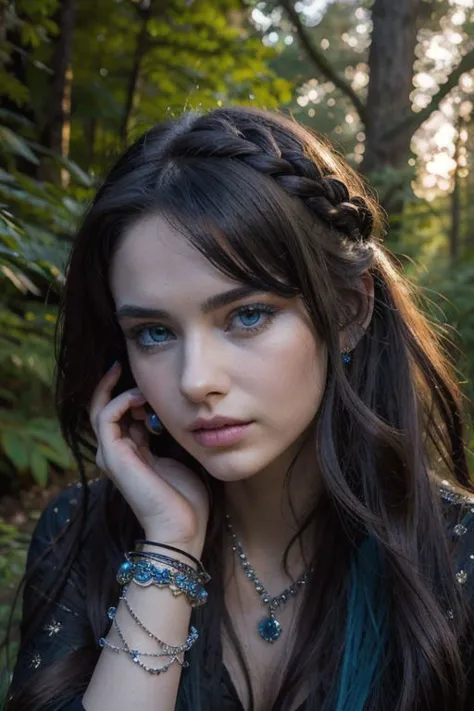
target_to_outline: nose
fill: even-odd
[[[180,392],[187,399],[196,403],[204,401],[210,395],[219,394],[223,395],[227,393],[229,388],[229,378],[226,368],[226,354],[222,343],[208,335],[200,334],[195,334],[184,340],[183,355],[180,377]]]

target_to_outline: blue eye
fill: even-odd
[[[256,326],[261,318],[262,314],[262,310],[258,307],[245,307],[239,311],[238,316],[241,320],[244,326],[248,327],[252,327]]]
[[[241,330],[244,332],[256,332],[268,325],[271,319],[276,313],[276,309],[268,304],[253,304],[241,307],[235,312],[235,318],[238,318],[243,327]]]
[[[165,343],[168,339],[162,337],[170,330],[163,326],[150,326],[142,328],[137,334],[136,339],[138,345],[142,347],[148,347]]]
[[[244,336],[259,332],[268,326],[279,309],[264,303],[257,303],[243,306],[233,311],[229,316],[227,322],[230,326],[226,327],[225,331],[236,331]],[[140,325],[131,329],[125,336],[134,342],[135,346],[143,351],[152,352],[176,339],[172,331],[164,325],[154,324],[152,325]]]

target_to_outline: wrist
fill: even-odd
[[[145,531],[145,539],[151,542],[171,546],[186,554],[190,555],[200,561],[201,559],[205,538],[204,536],[184,541],[182,540],[171,540],[157,532],[149,531]],[[190,562],[186,558],[177,553],[164,550],[162,551],[167,555],[173,557],[183,558],[183,562]],[[145,551],[154,552],[158,552],[156,547],[145,543],[141,548]]]

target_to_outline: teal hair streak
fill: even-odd
[[[346,641],[334,711],[363,711],[375,681],[387,637],[388,595],[378,542],[369,536],[361,545],[351,558],[349,579],[347,617]]]

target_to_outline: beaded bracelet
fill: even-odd
[[[126,554],[126,560],[132,561],[135,559],[144,559],[159,563],[174,570],[182,573],[202,586],[204,586],[211,578],[204,570],[204,576],[186,564],[162,554],[148,551],[132,551]]]
[[[167,563],[176,569],[198,577],[203,584],[205,584],[211,580],[211,576],[206,571],[201,563],[192,557],[193,561],[199,563],[197,570],[182,561],[176,559],[161,553],[158,553],[150,551],[144,551],[140,549],[131,552],[132,555],[138,555],[150,558],[162,562]],[[147,541],[137,541],[137,543],[151,543]]]
[[[208,596],[207,592],[195,575],[191,576],[165,568],[159,568],[143,560],[136,562],[132,562],[128,553],[126,561],[122,563],[117,574],[117,582],[122,586],[126,585],[132,581],[141,586],[148,586],[153,584],[160,588],[168,587],[176,597],[184,593],[192,607],[196,607],[204,605],[207,601]]]
[[[125,556],[127,560],[135,558],[141,558],[156,561],[164,564],[175,570],[179,571],[197,580],[202,584],[206,583],[210,580],[210,576],[204,571],[204,575],[195,570],[194,568],[183,562],[160,553],[149,551],[141,551],[135,550],[133,551],[129,551]]]
[[[196,571],[191,567],[181,562],[160,554],[144,551],[132,551],[125,554],[125,559],[130,562],[135,566],[139,565],[152,566],[156,563],[160,563],[162,567],[168,570],[174,575],[180,574],[193,581],[199,586],[204,587],[204,581]]]

